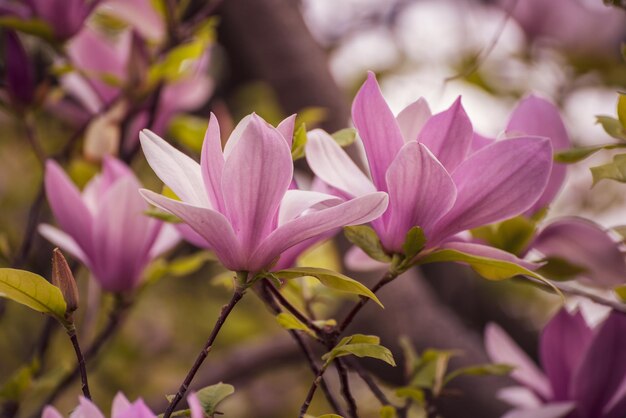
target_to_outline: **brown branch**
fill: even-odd
[[[339,376],[342,394],[348,406],[348,416],[351,418],[358,418],[357,407],[356,402],[351,392],[349,383],[349,379],[347,369],[342,359],[336,357],[335,361],[337,372]]]
[[[68,329],[67,333],[72,343],[77,359],[78,365],[78,369],[80,373],[82,386],[82,390],[83,394],[87,399],[91,399],[91,395],[89,389],[88,381],[85,363],[85,359],[82,353],[77,337],[75,328],[72,325],[72,328]]]
[[[391,403],[385,394],[380,388],[368,371],[362,366],[356,360],[352,358],[346,357],[344,361],[345,361],[349,368],[355,371],[359,376],[366,384],[374,395],[383,406],[387,405],[391,405]]]

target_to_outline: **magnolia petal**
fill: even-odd
[[[112,416],[112,418],[157,418],[157,417],[144,402],[143,399],[137,399],[127,410],[117,416]]]
[[[504,415],[502,418],[564,418],[577,407],[574,402],[562,402],[560,403],[546,404],[546,405],[530,409],[519,409],[511,411]]]
[[[215,252],[217,256],[225,267],[231,270],[236,271],[245,270],[246,266],[241,254],[240,245],[235,234],[232,227],[224,215],[220,213],[210,209],[195,206],[182,202],[171,199],[148,190],[142,189],[140,192],[145,199],[156,206],[179,217],[201,236],[203,237]]]
[[[220,127],[217,119],[211,111],[208,127],[204,139],[201,154],[201,166],[202,176],[209,200],[213,208],[219,211],[224,211],[224,204],[221,185],[224,165],[224,159],[221,142]]]
[[[38,226],[38,231],[42,236],[55,245],[66,251],[85,265],[89,266],[90,262],[87,256],[80,247],[78,243],[69,235],[62,231],[48,224],[42,224]]]
[[[622,386],[626,373],[626,358],[624,354],[626,349],[626,315],[616,311],[612,311],[607,318],[595,331],[593,339],[585,353],[584,357],[574,373],[570,396],[577,401],[579,414],[586,417],[600,416],[605,406],[610,404],[614,395]],[[622,416],[624,411],[620,411]]]
[[[500,221],[517,215],[528,209],[542,193],[547,182],[552,162],[552,152],[548,139],[530,137],[510,139],[496,142],[473,154],[456,169],[452,176],[457,188],[457,198],[454,206],[439,222],[436,229],[437,239],[441,240],[462,231]]]
[[[123,178],[115,183],[107,192],[101,201],[94,224],[94,249],[93,272],[103,289],[114,292],[119,292],[131,290],[137,285],[144,267],[147,262],[147,256],[157,236],[160,226],[160,222],[142,214],[148,207],[139,194],[136,182],[131,178]]]
[[[533,390],[544,399],[550,399],[552,395],[552,391],[548,379],[528,356],[508,335],[504,330],[494,323],[487,324],[485,332],[485,347],[489,356],[494,363],[504,363],[517,367],[511,372],[511,377],[520,383]]]
[[[209,201],[205,191],[200,165],[191,158],[183,153],[149,130],[143,130],[140,134],[140,140],[144,154],[149,164],[155,173],[167,186],[171,188],[178,197],[184,201],[196,206],[209,206]]]
[[[419,134],[419,142],[427,146],[429,149],[451,174],[467,156],[472,143],[473,133],[472,125],[461,103],[460,96],[448,109],[431,117],[426,123]]]
[[[294,219],[279,227],[268,236],[254,253],[251,261],[252,271],[264,268],[279,256],[285,250],[301,242],[339,227],[365,223],[377,218],[385,211],[388,201],[386,193],[378,192],[359,197],[330,208],[312,212]]]
[[[369,71],[367,79],[356,95],[352,107],[352,119],[365,148],[372,178],[377,190],[386,191],[385,175],[387,169],[404,143],[403,137],[397,122],[381,93],[380,88],[373,73]]]
[[[106,191],[110,186],[123,177],[129,177],[135,180],[135,181],[139,187],[139,183],[130,167],[121,161],[111,156],[105,156],[103,159],[100,188],[99,192],[101,193]]]
[[[133,25],[134,28],[141,33],[143,37],[158,41],[163,40],[165,33],[165,27],[164,20],[161,16],[155,9],[150,0],[105,0],[103,7],[111,14]]]
[[[63,417],[54,407],[50,406],[46,406],[43,411],[41,418],[63,418]]]
[[[254,114],[225,162],[222,179],[222,190],[226,212],[245,253],[250,255],[263,239],[271,232],[280,202],[288,189],[293,175],[293,165],[290,150],[280,133],[273,127]]]
[[[183,223],[180,223],[175,226],[178,232],[183,238],[186,241],[197,247],[201,248],[210,249],[209,243],[200,235],[188,225]]]
[[[331,207],[341,203],[344,200],[335,196],[323,193],[317,192],[293,189],[286,192],[280,205],[278,221],[279,226],[301,215],[306,211],[318,205],[323,205],[323,207]]]
[[[619,388],[615,392],[610,400],[606,404],[603,409],[603,418],[621,418],[626,410],[626,377],[625,375]]]
[[[593,337],[592,331],[585,321],[580,312],[571,314],[563,307],[548,323],[543,330],[540,339],[540,353],[541,363],[551,383],[553,390],[554,400],[560,401],[568,399],[572,375],[580,363]]]
[[[478,151],[495,142],[495,139],[484,136],[474,132],[470,148],[470,155]]]
[[[105,418],[103,414],[100,411],[91,401],[81,395],[79,398],[79,406],[70,414],[69,418]]]
[[[515,386],[511,387],[508,387],[501,389],[497,392],[497,398],[517,408],[527,409],[541,406],[542,402],[540,398],[531,390],[522,386]]]
[[[531,95],[520,101],[513,111],[506,129],[507,134],[540,136],[549,138],[555,152],[569,148],[571,143],[558,109],[555,105],[546,100],[533,95]],[[566,171],[566,164],[554,163],[547,186],[540,198],[534,203],[527,213],[532,214],[551,203],[561,188],[565,179]]]
[[[346,267],[351,270],[360,272],[363,271],[384,271],[388,269],[388,264],[380,262],[371,258],[360,248],[356,246],[352,246],[347,252],[344,260]]]
[[[53,213],[57,221],[63,230],[72,237],[81,248],[83,252],[87,255],[91,254],[92,248],[92,226],[93,218],[84,202],[78,189],[72,182],[57,163],[49,159],[46,163],[45,178],[44,180],[47,198]]]
[[[424,98],[419,98],[418,100],[410,104],[401,111],[396,117],[397,123],[402,133],[405,142],[416,141],[421,130],[431,116],[431,111],[427,102]]]
[[[112,417],[116,417],[131,407],[131,403],[122,392],[118,392],[114,398],[112,403],[111,414]]]
[[[281,134],[286,141],[290,149],[292,147],[294,131],[295,127],[295,123],[297,115],[294,114],[282,120],[276,128]]]
[[[151,260],[170,250],[179,243],[181,239],[181,235],[177,230],[176,226],[167,223],[163,223],[160,228],[158,234],[151,247],[148,255],[148,259]]]
[[[191,418],[204,418],[205,416],[204,410],[195,392],[190,392],[187,398],[187,402],[190,408]]]
[[[377,191],[369,178],[364,174],[329,134],[322,130],[316,129],[308,133],[308,140],[306,146],[306,158],[311,170],[315,173],[317,177],[330,186],[340,190],[349,196],[360,196]]]
[[[254,113],[244,117],[240,121],[235,127],[231,133],[224,147],[224,158],[227,159],[230,155],[235,146],[241,138],[242,134],[246,129],[251,120]]]
[[[414,226],[422,227],[427,238],[438,220],[450,210],[456,198],[456,188],[452,179],[443,166],[424,145],[411,141],[404,145],[387,171],[386,177],[389,193],[389,208],[383,216],[386,221],[386,230],[381,238],[384,246],[389,251],[401,253],[406,234]]]
[[[551,223],[542,230],[533,242],[532,247],[547,257],[556,257],[564,259],[587,270],[582,274],[590,284],[609,288],[626,283],[626,263],[618,245],[600,225],[585,219],[574,217],[566,217]]]

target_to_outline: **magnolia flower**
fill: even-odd
[[[49,225],[40,225],[39,231],[43,236],[75,257],[87,266],[103,289],[113,292],[122,292],[131,290],[137,286],[148,263],[177,243],[180,238],[171,225],[164,225],[161,221],[145,216],[143,212],[149,208],[140,196],[138,191],[141,186],[134,174],[125,164],[111,157],[106,157],[103,163],[103,172],[92,179],[81,193],[56,162],[49,160],[46,165],[45,186],[47,197],[53,213],[61,229],[55,228]]]
[[[6,90],[13,105],[19,108],[30,105],[33,101],[35,96],[35,79],[33,67],[19,38],[15,32],[7,30],[4,33],[4,37],[5,79]]]
[[[512,217],[529,209],[544,192],[551,169],[552,153],[549,139],[525,136],[497,141],[471,153],[474,135],[472,126],[459,100],[444,112],[431,116],[426,102],[420,99],[394,117],[384,99],[374,76],[371,72],[355,98],[352,108],[353,121],[365,148],[370,175],[365,174],[324,131],[314,131],[308,141],[306,150],[307,160],[314,173],[345,197],[360,196],[377,190],[388,192],[390,201],[386,213],[371,223],[388,253],[401,253],[406,234],[414,226],[421,226],[427,239],[426,250],[444,247],[499,258],[508,258],[503,252],[476,244],[455,242],[454,236],[463,231]]]
[[[201,163],[197,163],[150,131],[142,131],[141,143],[148,162],[158,176],[181,200],[174,200],[147,190],[142,190],[143,196],[154,205],[179,217],[207,242],[225,267],[234,271],[258,272],[271,267],[284,252],[295,245],[339,227],[368,222],[382,214],[387,206],[387,194],[374,191],[346,202],[335,197],[321,193],[289,189],[293,175],[293,164],[290,151],[292,138],[284,123],[275,128],[253,113],[245,118],[236,126],[222,151],[218,121],[211,115],[202,150]]]
[[[58,39],[63,40],[69,39],[79,31],[87,18],[101,0],[94,0],[90,1],[84,0],[24,0],[32,12],[33,16],[43,20],[52,28],[54,34]]]
[[[499,397],[517,408],[507,414],[504,418],[623,418],[626,414],[626,332],[626,317],[623,313],[612,311],[604,322],[592,329],[579,312],[571,314],[562,308],[543,330],[540,340],[540,358],[543,371],[522,351],[501,328],[494,324],[488,325],[485,334],[485,345],[492,362],[507,363],[517,368],[510,374],[521,386],[506,388],[499,392]]]
[[[132,403],[120,392],[115,397],[112,404],[111,414],[111,418],[157,418],[157,415],[152,412],[142,399],[138,399]],[[104,415],[94,403],[83,397],[79,397],[79,404],[72,412],[68,418],[105,418]],[[192,392],[188,395],[187,400],[191,413],[191,418],[204,418],[205,414],[196,394]],[[63,418],[63,416],[58,410],[51,406],[47,406],[44,410],[41,418]]]

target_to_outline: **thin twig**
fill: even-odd
[[[236,286],[235,290],[231,299],[227,304],[223,306],[221,312],[209,337],[202,350],[199,354],[173,399],[170,403],[164,414],[164,418],[169,418],[180,401],[186,393],[195,375],[208,355],[219,332],[231,312],[235,306],[242,298],[245,292],[243,288]]]
[[[305,324],[309,328],[315,332],[318,336],[323,334],[323,330],[316,325],[306,316],[302,313],[289,302],[282,294],[268,279],[264,279],[263,285],[273,296],[279,303],[299,320]]]
[[[352,394],[350,389],[349,378],[348,374],[347,369],[342,359],[336,357],[335,361],[337,372],[339,376],[342,394],[348,406],[348,416],[351,418],[358,418],[357,407],[356,402]]]
[[[67,330],[68,335],[72,343],[77,359],[79,372],[81,377],[82,389],[83,394],[87,399],[91,399],[91,395],[89,389],[87,374],[85,363],[85,359],[80,348],[75,329],[73,327]]]
[[[359,376],[366,384],[374,395],[383,406],[387,405],[391,405],[391,403],[385,394],[380,388],[368,371],[360,364],[356,360],[352,358],[346,357],[344,361],[345,361],[349,368],[355,371]]]
[[[300,409],[298,418],[303,418],[307,411],[309,407],[317,388],[323,380],[323,375],[325,371],[328,366],[328,363],[325,363],[319,370],[313,382],[308,391],[305,399]]]

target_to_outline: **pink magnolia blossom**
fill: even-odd
[[[511,375],[521,386],[506,388],[499,392],[498,397],[517,408],[507,414],[505,418],[621,418],[626,416],[626,325],[626,317],[623,313],[612,311],[604,322],[592,329],[586,322],[580,312],[570,314],[563,307],[550,321],[543,330],[540,340],[540,350],[541,369],[523,352],[501,328],[494,324],[488,326],[485,333],[485,345],[490,358],[495,362],[509,364],[516,367]]]
[[[134,174],[124,163],[111,157],[105,157],[103,164],[103,172],[92,179],[81,193],[57,163],[51,160],[46,163],[45,182],[46,194],[53,213],[61,229],[46,225],[40,225],[39,232],[50,241],[67,251],[88,267],[103,289],[113,292],[121,292],[131,290],[137,286],[148,263],[177,243],[180,237],[171,225],[167,225],[144,214],[148,207],[139,194],[140,184]]]
[[[101,0],[25,0],[25,2],[30,8],[34,17],[40,18],[52,27],[55,36],[62,40],[67,40],[80,31],[84,23],[87,18],[98,4]]]
[[[464,246],[463,250],[481,255],[510,260],[511,256],[501,251],[477,244],[460,242],[455,235],[461,232],[515,216],[529,209],[543,193],[549,178],[552,162],[552,150],[548,139],[528,136],[506,139],[489,144],[475,152],[471,151],[475,135],[470,121],[458,99],[448,110],[432,116],[426,102],[421,98],[394,117],[382,96],[374,75],[370,74],[355,98],[352,108],[353,121],[364,146],[370,175],[361,170],[333,140],[330,136],[322,131],[314,131],[307,144],[307,161],[315,174],[345,197],[355,197],[378,190],[389,193],[389,206],[384,215],[371,223],[388,253],[402,253],[402,245],[408,231],[415,226],[421,227],[427,239],[426,250]]]
[[[298,190],[289,190],[293,175],[293,164],[290,152],[292,137],[286,123],[275,128],[253,113],[245,118],[236,126],[222,151],[219,126],[215,116],[211,115],[203,146],[200,165],[151,132],[142,131],[141,141],[145,156],[157,175],[181,200],[174,200],[147,190],[142,190],[142,194],[148,201],[180,218],[208,243],[224,266],[233,271],[257,272],[270,268],[284,252],[298,244],[342,226],[369,222],[382,214],[387,207],[387,194],[374,191],[345,202],[335,197],[322,193]]]
[[[120,392],[115,397],[112,404],[111,414],[111,418],[158,418],[145,403],[141,398],[132,403]],[[70,413],[69,418],[105,418],[105,416],[93,402],[81,396],[79,399],[79,405]],[[195,393],[190,393],[187,399],[191,413],[191,418],[204,418],[205,414]],[[58,410],[51,406],[47,406],[44,410],[41,418],[63,418],[63,416]]]

